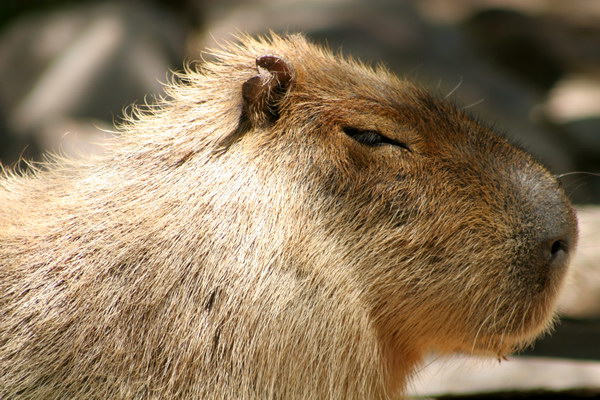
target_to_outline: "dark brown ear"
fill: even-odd
[[[252,126],[263,126],[276,121],[279,116],[279,104],[294,80],[294,72],[292,66],[286,61],[280,57],[273,55],[265,55],[256,59],[256,62],[258,74],[244,82],[242,89],[242,95],[244,103],[243,110],[244,116]]]

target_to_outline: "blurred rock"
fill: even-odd
[[[84,147],[87,143],[101,141],[106,133],[98,129],[98,125],[111,126],[113,120],[121,115],[124,108],[133,102],[142,102],[146,95],[161,94],[160,80],[166,80],[169,68],[182,65],[186,29],[174,18],[152,5],[134,2],[106,2],[65,9],[42,15],[29,15],[13,23],[0,38],[0,73],[5,78],[0,86],[0,110],[6,113],[6,125],[11,135],[22,137],[16,141],[30,141],[41,148],[71,154],[71,149]],[[76,123],[81,129],[78,135],[63,135]],[[6,163],[12,160],[1,148],[0,159]]]
[[[579,225],[579,244],[571,264],[567,283],[558,304],[563,316],[573,318],[582,318],[587,319],[600,318],[600,207],[596,206],[579,207],[578,213]]]
[[[456,23],[465,19],[478,12],[487,10],[493,8],[497,9],[502,8],[514,10],[531,15],[544,16],[558,16],[566,19],[579,21],[583,23],[596,23],[600,18],[600,2],[585,0],[573,0],[566,2],[563,0],[530,0],[526,1],[520,0],[456,0],[449,2],[446,0],[418,0],[417,4],[423,13],[433,20],[448,23]]]
[[[548,45],[548,32],[551,28],[556,29],[556,21],[524,14],[514,10],[506,9],[488,9],[480,12],[470,18],[462,24],[468,32],[468,36],[477,51],[490,62],[511,73],[524,84],[533,85],[543,90],[549,89],[563,74],[565,66],[561,57],[552,46]]]
[[[556,83],[548,94],[548,98],[545,105],[545,111],[548,117],[552,122],[560,124],[583,119],[596,117],[600,117],[600,70],[596,71],[589,71],[585,74],[579,73],[568,76]]]
[[[568,189],[573,191],[574,198],[582,203],[599,202],[600,198],[600,65],[593,69],[588,66],[588,70],[569,74],[555,84],[548,94],[547,100],[541,109],[544,118],[550,122],[557,129],[566,149],[576,163],[576,170],[584,173],[568,175],[563,181]]]
[[[600,389],[600,362],[558,360],[542,358],[520,358],[512,357],[507,361],[500,362],[466,356],[450,359],[439,359],[431,360],[418,374],[416,378],[409,388],[409,396],[471,395],[477,393],[543,390],[560,391],[584,388],[589,391],[598,393]]]

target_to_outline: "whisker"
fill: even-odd
[[[485,101],[485,98],[481,98],[481,99],[469,105],[462,107],[463,110],[473,107],[482,103]]]
[[[480,333],[481,333],[489,318],[494,318],[495,321],[495,312],[489,315],[484,319],[480,325],[472,342],[471,353],[474,353],[476,348]],[[501,300],[498,298],[494,307],[495,311],[498,307],[498,302]]]
[[[460,76],[460,79],[458,83],[445,97],[446,99],[450,97],[455,91],[459,89],[463,82],[463,78],[464,77]]]
[[[600,177],[600,173],[596,173],[584,171],[571,171],[573,172],[569,172],[558,175],[555,175],[555,178],[560,179],[564,177],[578,174],[582,174],[589,175],[597,177]]]

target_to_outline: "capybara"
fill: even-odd
[[[552,324],[554,302],[576,241],[576,220],[571,205],[553,175],[528,155],[459,109],[379,67],[374,69],[311,44],[300,35],[270,36],[258,40],[245,37],[214,52],[217,60],[181,74],[165,99],[131,117],[101,155],[78,160],[55,159],[28,172],[6,171],[0,182],[0,399],[386,399],[402,397],[407,381],[425,354],[469,353],[501,357],[525,345]]]

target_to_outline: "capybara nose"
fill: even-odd
[[[549,211],[545,216],[543,225],[545,227],[538,232],[537,255],[542,262],[549,270],[566,268],[570,255],[573,251],[576,245],[577,237],[577,222],[571,206],[561,205],[549,209]]]
[[[554,258],[561,255],[560,252],[568,253],[569,249],[569,245],[567,240],[563,239],[558,239],[556,240],[552,240],[548,243],[551,243],[549,247],[550,251],[550,258]]]
[[[568,235],[564,235],[558,238],[547,240],[542,243],[542,249],[551,267],[558,267],[564,264],[569,252],[569,239],[566,239]]]
[[[529,207],[523,210],[522,214],[523,222],[528,221],[531,242],[530,243],[533,260],[546,270],[551,271],[556,268],[563,269],[567,267],[570,254],[574,252],[577,242],[577,218],[570,202],[555,182],[539,177],[538,182],[545,182],[539,185],[531,185],[527,182],[524,186],[524,197],[528,199]]]

